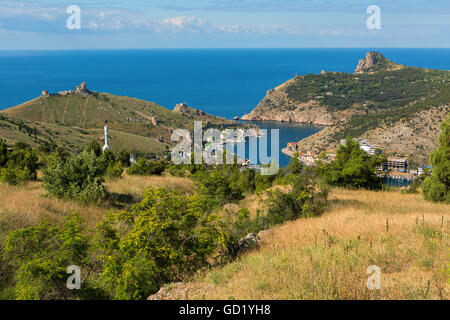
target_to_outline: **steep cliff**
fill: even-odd
[[[337,146],[339,140],[349,135],[358,138],[364,138],[395,154],[408,157],[414,162],[426,162],[430,152],[436,145],[440,122],[449,111],[450,99],[450,72],[405,66],[391,61],[378,52],[369,52],[364,59],[360,60],[354,74],[338,72],[323,72],[317,75],[311,74],[296,77],[274,89],[268,91],[266,96],[252,112],[242,117],[243,120],[267,120],[284,121],[329,126],[320,132],[300,142],[299,146],[306,150],[312,149],[318,151]]]

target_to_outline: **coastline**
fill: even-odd
[[[303,157],[299,156],[298,159],[301,163],[307,166],[310,166],[314,164],[314,162],[310,160],[306,157]],[[291,151],[290,151],[286,148],[284,148],[280,151],[284,154],[292,158],[292,156],[293,158],[295,153]]]

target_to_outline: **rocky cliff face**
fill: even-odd
[[[251,113],[243,116],[241,120],[255,120],[260,121],[268,120],[286,122],[304,123],[323,126],[335,125],[337,119],[341,120],[346,117],[350,113],[342,110],[330,112],[328,106],[323,101],[324,96],[335,94],[329,91],[328,85],[323,86],[323,94],[310,97],[307,101],[300,102],[290,98],[288,92],[292,86],[295,86],[295,82],[303,76],[294,78],[273,89],[268,91],[265,97]],[[392,62],[386,58],[379,52],[368,52],[365,58],[360,60],[356,69],[355,74],[367,73],[374,70],[387,70],[401,67],[402,66]],[[333,72],[322,71],[320,76],[324,78],[329,76],[333,77]],[[354,103],[348,100],[348,109],[354,109]],[[355,78],[356,82],[359,79]]]
[[[368,52],[365,58],[360,60],[359,61],[358,65],[355,71],[355,74],[362,73],[366,72],[367,71],[379,63],[387,61],[387,60],[381,53],[375,52]]]
[[[243,116],[241,120],[256,120],[260,121],[269,120],[284,122],[291,122],[327,126],[333,124],[332,114],[326,110],[327,109],[315,100],[311,100],[305,103],[297,103],[289,99],[282,86],[268,92],[266,96],[257,107],[249,114]]]
[[[299,143],[301,149],[319,152],[328,148],[336,148],[340,140],[348,136],[366,139],[372,143],[377,144],[390,154],[407,157],[417,163],[425,164],[432,149],[436,147],[440,123],[445,114],[449,112],[450,78],[450,71],[416,68],[394,63],[377,52],[369,52],[364,59],[360,60],[354,73],[328,72],[298,76],[267,92],[266,96],[251,113],[242,117],[243,120],[266,120],[312,124],[328,127]]]
[[[411,166],[427,164],[431,152],[438,147],[438,138],[442,131],[440,125],[450,111],[450,105],[447,104],[434,107],[428,110],[416,112],[411,119],[404,119],[392,125],[381,125],[377,128],[367,131],[360,136],[356,137],[368,141],[373,144],[382,147],[387,156],[407,158]],[[339,146],[339,142],[329,138],[340,132],[339,126],[330,126],[313,135],[298,142],[299,151],[312,151],[318,154],[323,150],[328,148],[335,149]]]

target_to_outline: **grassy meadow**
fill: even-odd
[[[111,210],[120,210],[126,206],[139,201],[146,188],[150,186],[159,187],[165,187],[171,190],[177,190],[181,192],[186,193],[193,189],[193,183],[190,179],[167,176],[130,176],[124,173],[122,179],[114,179],[106,181],[108,188],[112,195],[111,200],[103,206],[99,207],[94,205],[80,205],[78,202],[59,199],[45,196],[45,191],[42,187],[40,181],[30,182],[17,186],[10,186],[5,183],[0,183],[0,242],[9,231],[21,228],[35,225],[45,219],[56,221],[62,221],[64,217],[74,212],[79,213],[88,228],[91,229],[95,227],[106,213]]]
[[[399,191],[376,192],[359,190],[332,189],[329,207],[325,213],[318,217],[293,221],[263,232],[258,246],[237,258],[234,262],[207,270],[202,270],[181,284],[169,284],[163,288],[164,294],[156,294],[157,299],[449,299],[449,263],[448,240],[450,209],[448,205],[431,203],[424,200],[420,194],[403,194]],[[110,202],[101,207],[80,205],[75,202],[46,197],[39,181],[14,187],[0,182],[0,242],[12,230],[37,224],[44,219],[62,221],[63,217],[73,212],[78,212],[84,220],[87,228],[92,229],[108,211],[121,209],[137,201],[148,186],[161,187],[188,193],[194,189],[192,179],[167,176],[156,177],[130,176],[124,174],[122,178],[107,181],[108,188],[113,195]],[[372,265],[380,266],[381,272],[381,290],[371,291],[366,288],[367,268]],[[252,195],[237,204],[248,208],[253,216],[258,209],[264,210],[260,196]]]
[[[334,188],[331,196],[330,207],[322,216],[290,222],[262,233],[259,247],[239,258],[234,262],[224,266],[201,272],[184,284],[168,285],[159,298],[168,299],[449,299],[449,262],[448,241],[450,206],[443,204],[434,204],[423,200],[421,194],[402,194],[396,191],[387,192],[355,191]],[[371,291],[366,288],[367,268],[375,264],[381,268],[381,290]]]

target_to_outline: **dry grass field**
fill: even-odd
[[[354,191],[335,189],[332,194],[330,208],[320,217],[293,221],[263,233],[259,247],[241,257],[233,263],[207,271],[200,272],[192,279],[183,284],[169,285],[163,289],[161,298],[170,299],[449,299],[449,262],[448,241],[450,205],[428,203],[419,195],[410,194],[404,195],[399,192]],[[375,265],[381,269],[381,289],[373,291],[367,289],[366,284],[368,278],[367,267]]]
[[[62,221],[65,216],[74,212],[78,212],[85,222],[87,228],[92,229],[101,220],[105,213],[116,208],[107,205],[100,207],[90,205],[84,206],[72,201],[62,200],[45,196],[45,191],[41,186],[41,182],[37,181],[18,186],[10,186],[5,183],[0,183],[0,240],[11,230],[13,230],[38,224],[41,220],[48,219],[54,221]],[[125,196],[132,199],[137,202],[144,192],[149,186],[158,187],[165,187],[171,190],[177,190],[181,192],[188,192],[193,189],[193,183],[190,179],[184,178],[157,176],[146,177],[140,176],[129,176],[124,172],[123,178],[107,181],[108,190],[116,197]]]
[[[159,298],[178,299],[449,299],[449,262],[448,241],[450,205],[434,204],[423,200],[420,194],[402,194],[396,191],[386,192],[356,191],[334,189],[331,195],[330,207],[319,217],[288,222],[276,228],[263,232],[258,247],[245,254],[230,264],[199,272],[183,284],[171,284],[164,288],[166,294]],[[0,240],[11,230],[36,224],[45,219],[60,221],[68,214],[76,211],[84,218],[86,226],[91,229],[98,223],[106,212],[117,209],[109,207],[82,206],[74,202],[45,197],[39,181],[15,187],[0,183]],[[147,186],[164,187],[186,193],[193,191],[193,183],[190,179],[167,176],[140,177],[124,175],[122,179],[107,181],[108,188],[114,196],[127,196],[137,202]],[[380,266],[381,272],[381,290],[371,291],[366,288],[367,268],[372,265]],[[250,196],[238,205],[248,207],[253,215],[261,207],[258,196]]]

